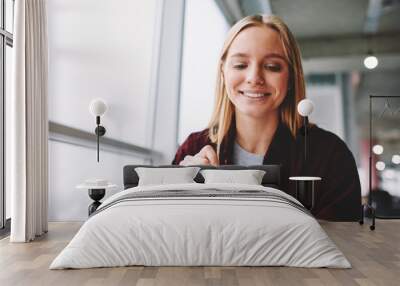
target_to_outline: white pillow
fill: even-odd
[[[264,176],[266,172],[262,170],[218,170],[210,169],[208,170],[203,170],[200,172],[204,178],[206,183],[231,183],[244,184],[257,185],[261,185]]]
[[[194,179],[201,168],[197,167],[193,167],[171,168],[154,168],[138,167],[134,169],[137,172],[139,179],[138,185],[141,186],[152,185],[175,184],[191,183],[195,183]]]

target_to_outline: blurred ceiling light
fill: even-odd
[[[372,55],[367,55],[369,56],[365,57],[364,61],[364,65],[367,69],[371,69],[371,70],[376,68],[377,67],[379,62],[378,61],[377,57]]]
[[[381,161],[378,161],[376,164],[376,169],[379,171],[383,171],[385,168],[385,163]]]
[[[392,163],[396,164],[396,165],[400,164],[400,155],[396,155],[398,154],[392,156]]]
[[[382,145],[376,144],[378,145],[374,145],[372,149],[373,153],[377,155],[381,155],[382,154],[384,149]]]

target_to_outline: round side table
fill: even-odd
[[[296,185],[296,199],[298,199],[308,210],[312,210],[314,208],[315,200],[315,182],[318,181],[322,180],[321,177],[302,176],[298,176],[296,177],[289,177],[289,180],[294,181],[295,181]]]
[[[95,185],[81,184],[76,186],[77,189],[88,189],[88,194],[90,198],[94,201],[93,203],[89,205],[88,209],[88,213],[89,217],[93,212],[95,212],[97,209],[101,204],[100,200],[105,196],[106,190],[106,189],[111,188],[117,187],[118,186],[114,184],[100,185]]]

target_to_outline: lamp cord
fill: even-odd
[[[97,133],[96,131],[97,137],[97,162],[99,162],[99,136],[100,138],[99,133],[99,123],[97,126]]]
[[[304,169],[306,170],[307,164],[307,137],[308,133],[307,135],[308,123],[308,118],[306,115],[304,118],[304,145],[305,143],[304,148],[304,167],[305,165]]]

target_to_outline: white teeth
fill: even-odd
[[[246,92],[242,92],[242,94],[244,94],[246,96],[253,98],[257,98],[262,97],[268,95],[268,93],[256,93]]]

